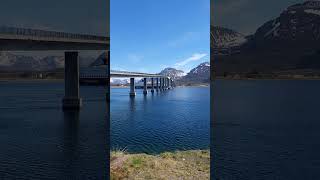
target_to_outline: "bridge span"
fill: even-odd
[[[170,77],[161,75],[159,74],[153,74],[147,73],[135,72],[121,71],[111,70],[110,73],[110,77],[117,78],[130,78],[130,90],[129,94],[132,98],[136,95],[135,88],[135,78],[143,78],[143,94],[146,95],[148,94],[148,87],[147,83],[150,79],[151,87],[151,93],[162,91],[173,88],[174,87],[174,83],[172,79]],[[92,79],[97,80],[107,80],[108,82],[109,78],[107,73],[104,74],[100,73],[94,73],[90,74],[86,73],[82,73],[81,75],[80,73],[80,79],[83,80],[88,80]]]
[[[92,35],[71,33],[62,32],[54,31],[49,31],[32,29],[9,27],[0,27],[0,51],[58,51],[65,51],[65,95],[63,99],[63,109],[79,109],[82,104],[82,100],[79,94],[79,63],[78,50],[103,50],[107,51],[105,61],[107,67],[110,71],[110,55],[109,51],[110,47],[110,37]],[[107,102],[109,99],[110,89],[107,87]],[[110,88],[110,83],[106,85]]]

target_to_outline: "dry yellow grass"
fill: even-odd
[[[209,179],[210,175],[210,155],[209,150],[193,150],[189,151],[168,152],[157,155],[137,154],[128,154],[120,152],[111,152],[111,179],[115,180],[126,179],[160,179],[158,180],[167,179]]]

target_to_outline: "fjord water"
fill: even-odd
[[[319,109],[320,105],[320,81],[314,80],[277,80],[237,81],[217,80],[214,85],[214,106],[213,137],[212,141],[213,145],[213,174],[216,179],[319,179],[320,175],[320,113]]]
[[[64,82],[39,82],[35,81],[21,82],[13,81],[11,82],[0,82],[0,175],[0,179],[106,179],[107,171],[107,160],[108,147],[106,146],[108,138],[107,133],[105,91],[104,87],[81,87],[80,90],[81,95],[84,99],[83,107],[79,113],[72,111],[63,112],[61,106],[61,101],[64,94]]]
[[[106,147],[108,139],[107,135],[107,105],[105,99],[105,88],[100,86],[80,86],[80,94],[83,99],[83,106],[80,112],[68,111],[62,111],[61,102],[64,95],[64,83],[51,81],[1,81],[0,86],[0,179],[94,179],[106,179],[107,165],[107,155],[110,150],[125,149],[129,152],[135,152],[158,153],[168,151],[194,149],[209,149],[209,88],[203,87],[177,88],[165,92],[143,95],[141,90],[137,90],[137,95],[133,100],[129,96],[129,88],[111,88],[111,147]]]
[[[210,103],[210,92],[208,87],[178,87],[173,89],[153,94],[149,92],[147,96],[142,95],[142,90],[138,90],[135,99],[128,96],[129,89],[125,88],[112,88],[111,93],[111,150],[124,150],[131,153],[142,153],[155,154],[167,151],[209,149],[210,139],[210,117],[209,113]]]

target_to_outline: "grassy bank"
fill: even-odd
[[[131,154],[120,152],[111,151],[111,179],[115,180],[120,179],[209,179],[210,175],[210,154],[209,150],[192,150],[188,151],[184,151],[170,152],[162,153],[158,155],[136,154]]]

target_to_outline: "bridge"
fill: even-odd
[[[79,109],[82,104],[82,100],[79,95],[79,63],[78,50],[104,50],[109,52],[105,54],[109,57],[105,57],[105,64],[107,65],[107,69],[110,69],[110,60],[109,55],[110,43],[110,38],[108,37],[91,35],[70,33],[53,31],[48,31],[32,29],[8,27],[0,27],[0,51],[58,51],[65,51],[65,95],[63,99],[63,109]],[[107,94],[110,94],[110,89],[107,87]],[[107,101],[109,100],[107,96]],[[109,87],[109,84],[106,85]]]
[[[146,95],[148,93],[147,88],[147,81],[151,79],[151,92],[163,90],[169,89],[173,87],[173,80],[168,77],[157,74],[152,74],[136,72],[114,71],[110,71],[110,38],[108,37],[83,34],[68,33],[64,32],[39,30],[22,28],[8,27],[0,27],[0,51],[65,51],[65,95],[63,99],[63,109],[79,109],[82,104],[82,100],[79,94],[79,82],[80,78],[85,79],[93,79],[93,78],[106,80],[107,89],[106,96],[108,101],[110,101],[110,77],[123,77],[130,78],[130,96],[135,96],[135,82],[134,78],[140,77],[144,78],[144,89],[143,93]],[[107,51],[98,58],[102,58],[103,64],[107,66],[104,75],[80,75],[78,51],[81,50],[103,50]],[[110,72],[110,76],[108,76],[108,72]]]
[[[143,94],[146,95],[148,94],[148,87],[147,83],[149,79],[151,82],[151,93],[167,90],[173,88],[174,84],[172,79],[170,77],[161,75],[159,74],[154,74],[135,72],[121,71],[111,70],[110,73],[110,77],[121,78],[130,78],[130,90],[129,94],[132,98],[136,95],[135,88],[135,78],[143,78]],[[84,73],[80,74],[80,79],[83,80],[109,80],[109,76],[107,73],[103,73],[99,72],[101,73],[90,73],[92,74]]]

